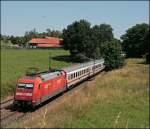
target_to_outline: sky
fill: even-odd
[[[142,23],[149,23],[149,2],[147,1],[1,1],[1,34],[6,35],[23,36],[26,31],[29,31],[34,29],[34,28],[39,32],[45,32],[47,28],[53,29],[62,31],[61,30],[67,27],[67,25],[72,24],[75,20],[85,19],[91,23],[91,26],[103,24],[102,23],[110,24],[112,26],[115,38],[119,38],[122,34],[124,34],[128,28],[133,26],[134,25]]]

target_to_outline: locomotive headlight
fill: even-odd
[[[32,96],[32,93],[26,93],[26,96]]]
[[[32,96],[32,93],[24,93],[16,92],[16,95],[21,96]]]

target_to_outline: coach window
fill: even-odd
[[[69,81],[71,79],[71,75],[69,75],[68,78]]]
[[[71,80],[71,75],[69,75],[69,80]]]
[[[71,74],[71,79],[73,79],[73,74]]]
[[[74,74],[72,74],[72,80],[74,78]]]

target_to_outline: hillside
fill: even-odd
[[[39,113],[33,117],[27,119],[22,121],[16,121],[7,127],[15,127],[20,128],[22,127],[26,128],[35,127],[44,127],[48,128],[53,127],[68,127],[75,128],[73,127],[88,128],[132,128],[149,128],[149,69],[148,65],[143,64],[143,59],[128,59],[125,66],[121,69],[110,71],[103,75],[99,74],[92,80],[88,80],[81,84],[85,86],[76,92],[74,92],[66,97],[58,103],[52,106],[48,106],[43,110]]]

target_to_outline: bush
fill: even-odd
[[[124,62],[124,58],[121,54],[121,47],[120,43],[116,40],[111,40],[113,41],[106,42],[104,46],[103,47],[103,55],[105,60],[105,64],[106,70],[110,70],[114,69],[119,68],[122,66],[123,66]]]

